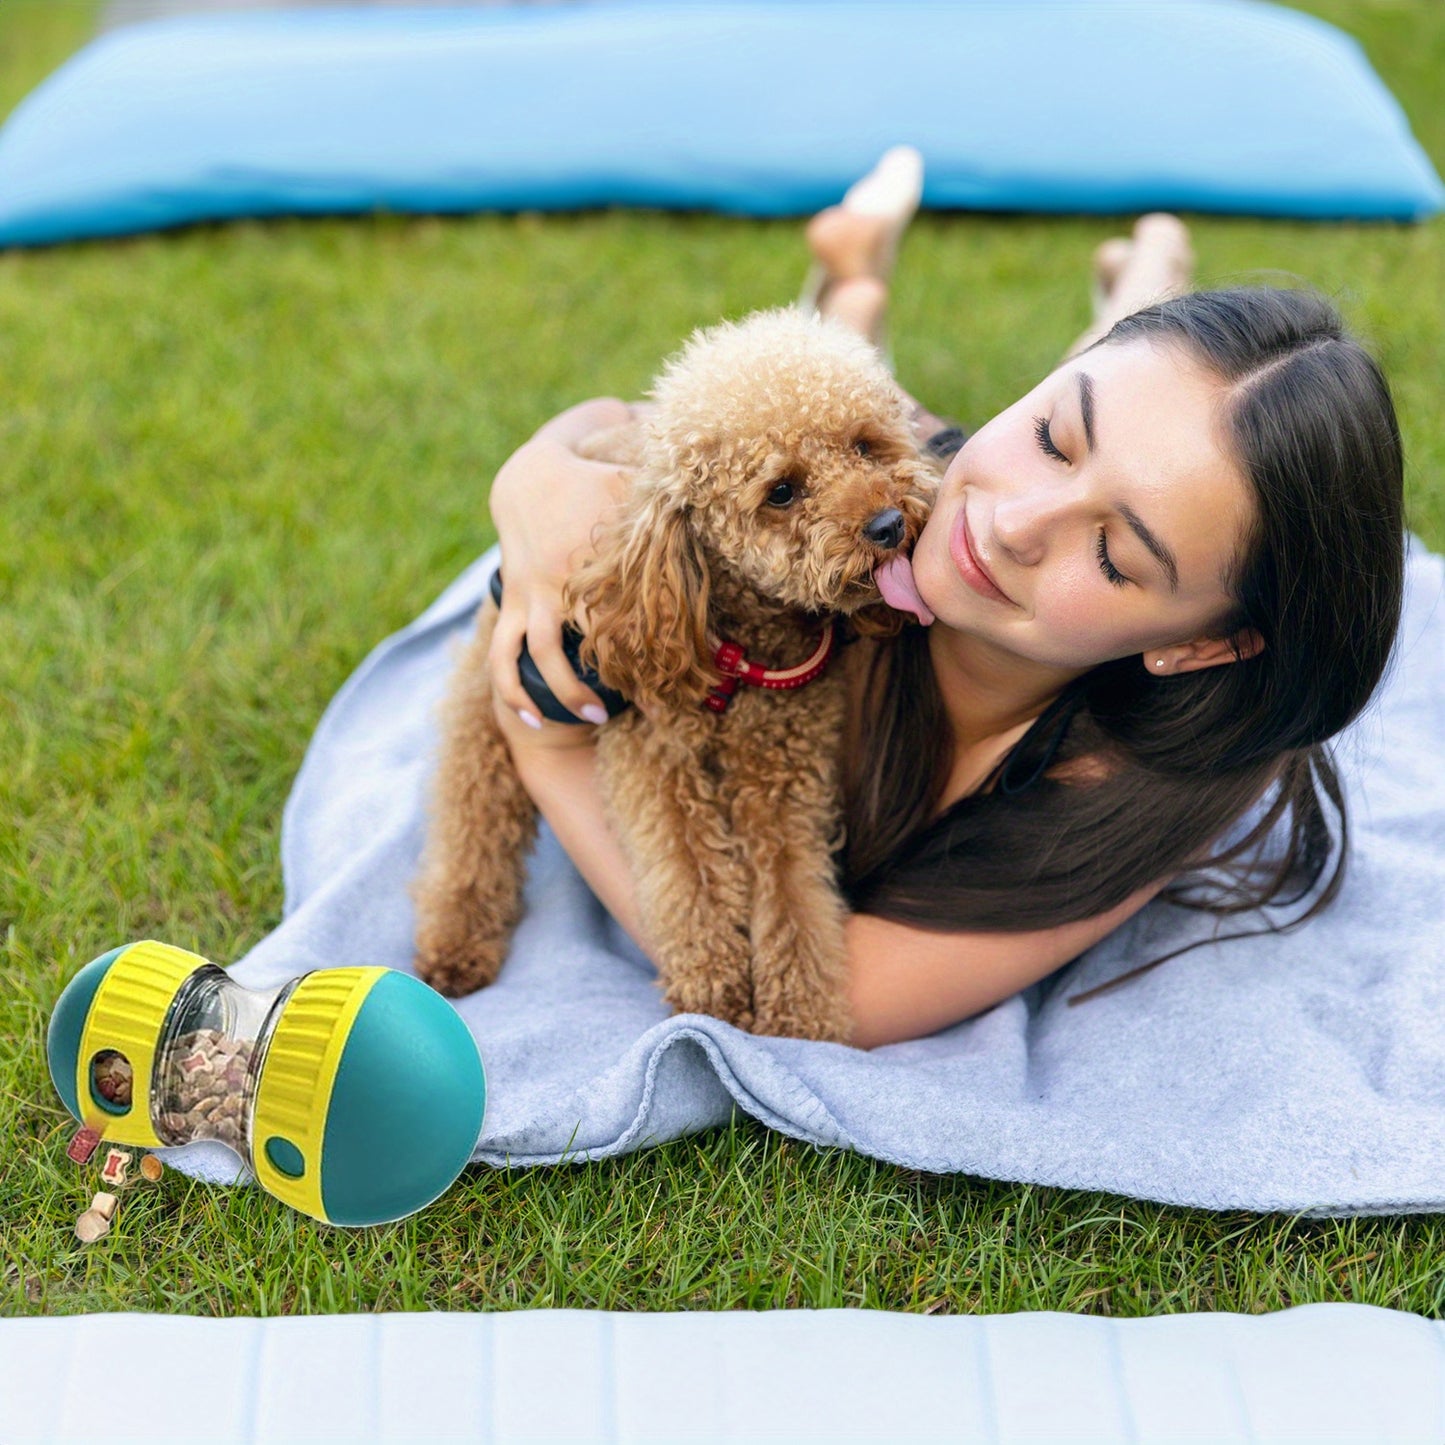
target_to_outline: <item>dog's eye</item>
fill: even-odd
[[[866,438],[860,438],[853,443],[853,450],[860,456],[865,458],[871,456],[872,452],[872,448],[869,442]]]
[[[796,487],[792,482],[782,481],[775,485],[768,495],[767,500],[769,505],[777,507],[788,507],[796,497]]]

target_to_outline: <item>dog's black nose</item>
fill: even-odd
[[[897,548],[903,539],[905,530],[905,518],[898,508],[888,508],[874,515],[863,527],[863,534],[871,542],[880,547],[891,549]]]

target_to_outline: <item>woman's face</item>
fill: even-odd
[[[1220,579],[1253,512],[1252,490],[1224,445],[1219,422],[1226,386],[1176,349],[1139,340],[1099,347],[1067,362],[970,438],[947,468],[934,509],[912,552],[913,582],[938,623],[1050,668],[1080,671],[1115,658],[1205,637],[1232,606]],[[970,549],[1005,596],[983,595],[971,584]]]

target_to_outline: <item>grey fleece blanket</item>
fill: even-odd
[[[920,1040],[876,1049],[751,1036],[706,1016],[668,1014],[650,965],[612,922],[545,830],[531,865],[527,914],[498,983],[458,1002],[484,1058],[490,1092],[476,1159],[491,1165],[535,1165],[616,1155],[726,1122],[735,1106],[785,1134],[916,1168],[1111,1192],[1184,1205],[1344,1214],[1445,1208],[1445,576],[1445,561],[1409,535],[1406,612],[1392,668],[1374,704],[1334,745],[1351,819],[1352,853],[1342,894],[1296,933],[1205,945],[1077,1008],[1066,997],[1191,940],[1262,925],[1262,915],[1217,921],[1159,901],[1052,978],[976,1018]],[[418,620],[374,649],[323,715],[283,815],[282,852],[286,899],[283,922],[232,970],[249,987],[272,985],[304,971],[358,963],[409,969],[413,921],[406,887],[418,861],[436,735],[435,708],[497,556],[481,557]],[[215,1143],[166,1152],[182,1170],[219,1181],[238,1177],[235,1157]],[[1315,895],[1270,916],[1284,924]]]

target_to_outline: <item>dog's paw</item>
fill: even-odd
[[[493,982],[500,970],[504,951],[503,945],[497,941],[419,939],[414,958],[414,969],[419,978],[444,996],[455,998],[471,993]]]
[[[845,1002],[841,999],[818,1002],[809,1010],[792,1007],[759,1010],[751,1031],[758,1036],[788,1037],[826,1042],[851,1043],[854,1027],[853,1020]]]
[[[716,980],[702,979],[685,983],[673,982],[666,991],[663,999],[677,1013],[699,1013],[721,1020],[749,1033],[754,1030],[754,1007],[750,989],[738,983],[729,984]]]

